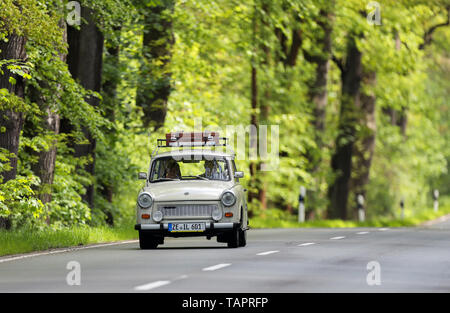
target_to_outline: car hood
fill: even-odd
[[[219,200],[222,193],[232,187],[232,182],[194,180],[196,181],[174,181],[151,183],[142,190],[149,192],[153,199],[158,202],[173,201],[182,201],[199,200],[204,201],[209,200]]]

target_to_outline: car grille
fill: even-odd
[[[171,217],[211,217],[212,211],[219,206],[215,204],[178,204],[174,205],[166,204],[164,205],[158,205],[158,209],[162,211],[164,215],[164,218]]]

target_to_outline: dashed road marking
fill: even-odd
[[[188,278],[188,275],[183,275],[176,277],[174,280],[174,281],[186,279]]]
[[[362,235],[367,234],[370,232],[362,231],[364,232],[360,232],[356,233],[358,235]]]
[[[316,244],[314,243],[311,242],[307,243],[300,244],[297,246],[308,246]]]
[[[329,239],[331,240],[338,240],[343,239],[346,237],[344,236],[336,236],[338,237],[333,237]]]
[[[280,250],[276,250],[272,251],[268,251],[259,253],[257,255],[261,256],[268,255],[276,253],[280,252],[278,251]]]
[[[222,263],[224,264],[219,264],[209,267],[204,268],[201,270],[206,271],[213,271],[226,267],[230,266],[232,264],[226,263]]]
[[[170,284],[170,281],[157,281],[147,284],[138,286],[134,288],[134,290],[139,291],[146,291],[160,287]]]
[[[389,228],[380,228],[379,231],[385,231],[389,230]]]

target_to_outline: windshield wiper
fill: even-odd
[[[160,178],[158,179],[150,181],[153,183],[153,182],[168,181],[172,181],[181,180],[177,178]]]
[[[187,176],[182,176],[182,178],[190,178],[188,177],[196,178],[204,180],[211,180],[207,178],[202,176],[196,175],[185,175]]]

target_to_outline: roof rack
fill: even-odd
[[[165,139],[157,139],[157,146],[152,153],[152,159],[159,150],[159,148],[172,148],[189,147],[193,148],[198,147],[224,147],[228,145],[228,138],[224,137],[219,137],[219,132],[175,132],[173,133],[167,133]]]

